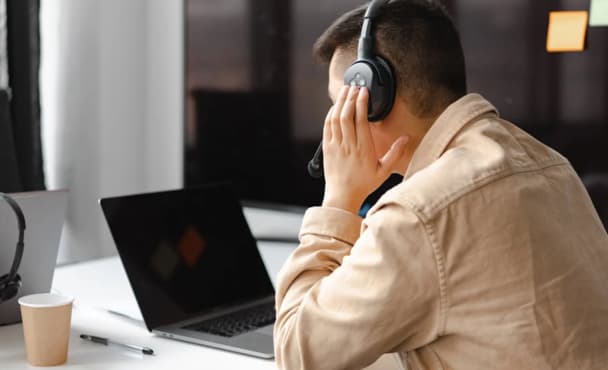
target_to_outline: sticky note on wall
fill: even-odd
[[[547,37],[547,51],[551,52],[584,51],[588,19],[588,11],[555,11],[549,13],[549,21]]]
[[[589,26],[608,26],[608,0],[591,0],[590,11],[590,15]]]

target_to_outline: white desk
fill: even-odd
[[[63,294],[75,297],[69,348],[68,363],[58,368],[79,369],[146,369],[231,369],[276,369],[274,362],[159,337],[149,333],[143,324],[105,312],[106,307],[138,313],[137,305],[121,263],[118,256],[56,268],[53,284],[53,289]],[[27,364],[25,358],[22,325],[13,325],[0,328],[0,370],[34,368]],[[292,244],[272,243],[259,243],[261,252],[273,282],[283,262],[296,246]],[[151,347],[155,352],[154,356],[144,355],[115,346],[104,346],[79,339],[81,333],[92,334],[111,338],[116,340]]]
[[[66,364],[56,368],[77,369],[127,369],[131,370],[172,369],[178,370],[199,369],[207,370],[216,369],[237,370],[276,369],[275,362],[163,338],[150,334],[142,323],[108,313],[105,308],[112,308],[125,312],[130,311],[137,315],[139,311],[123,268],[117,256],[57,268],[52,287],[61,293],[75,297],[68,360]],[[32,369],[27,363],[25,357],[22,325],[0,327],[0,370]],[[276,243],[259,243],[261,254],[274,283],[278,272],[284,261],[296,246],[292,244]],[[82,333],[108,337],[118,341],[151,347],[155,352],[154,356],[144,355],[115,346],[105,346],[82,340],[78,337]],[[385,355],[370,368],[377,369],[394,369],[399,367],[393,355]]]

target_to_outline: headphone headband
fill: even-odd
[[[364,18],[364,19],[367,18],[372,19],[376,18],[379,12],[380,11],[378,10],[391,0],[373,0],[368,7],[365,13]]]
[[[358,60],[368,60],[372,58],[374,54],[373,49],[373,42],[372,29],[373,21],[378,15],[383,6],[391,0],[373,0],[366,10],[363,21],[358,47]]]

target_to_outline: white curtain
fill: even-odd
[[[70,192],[66,223],[63,233],[58,262],[63,263],[111,255],[116,252],[98,203],[100,197],[131,193],[179,188],[183,186],[183,93],[184,73],[183,0],[41,0],[41,86],[43,151],[48,189],[68,188]]]

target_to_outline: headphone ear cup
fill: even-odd
[[[374,80],[378,82],[372,86],[370,96],[374,110],[368,114],[371,116],[367,119],[371,121],[379,121],[385,118],[389,114],[393,107],[396,93],[396,86],[392,69],[387,61],[380,57],[376,56],[373,65],[378,76],[379,77]]]
[[[383,58],[377,57],[373,60],[358,60],[347,69],[344,76],[344,85],[355,85],[368,88],[369,95],[368,112],[368,119],[370,122],[379,121],[385,118],[390,112],[394,103],[395,95],[395,83],[392,70],[389,64]]]
[[[13,280],[8,280],[8,274],[1,276],[0,279],[0,303],[10,300],[16,296],[21,286],[21,277],[17,274]]]

